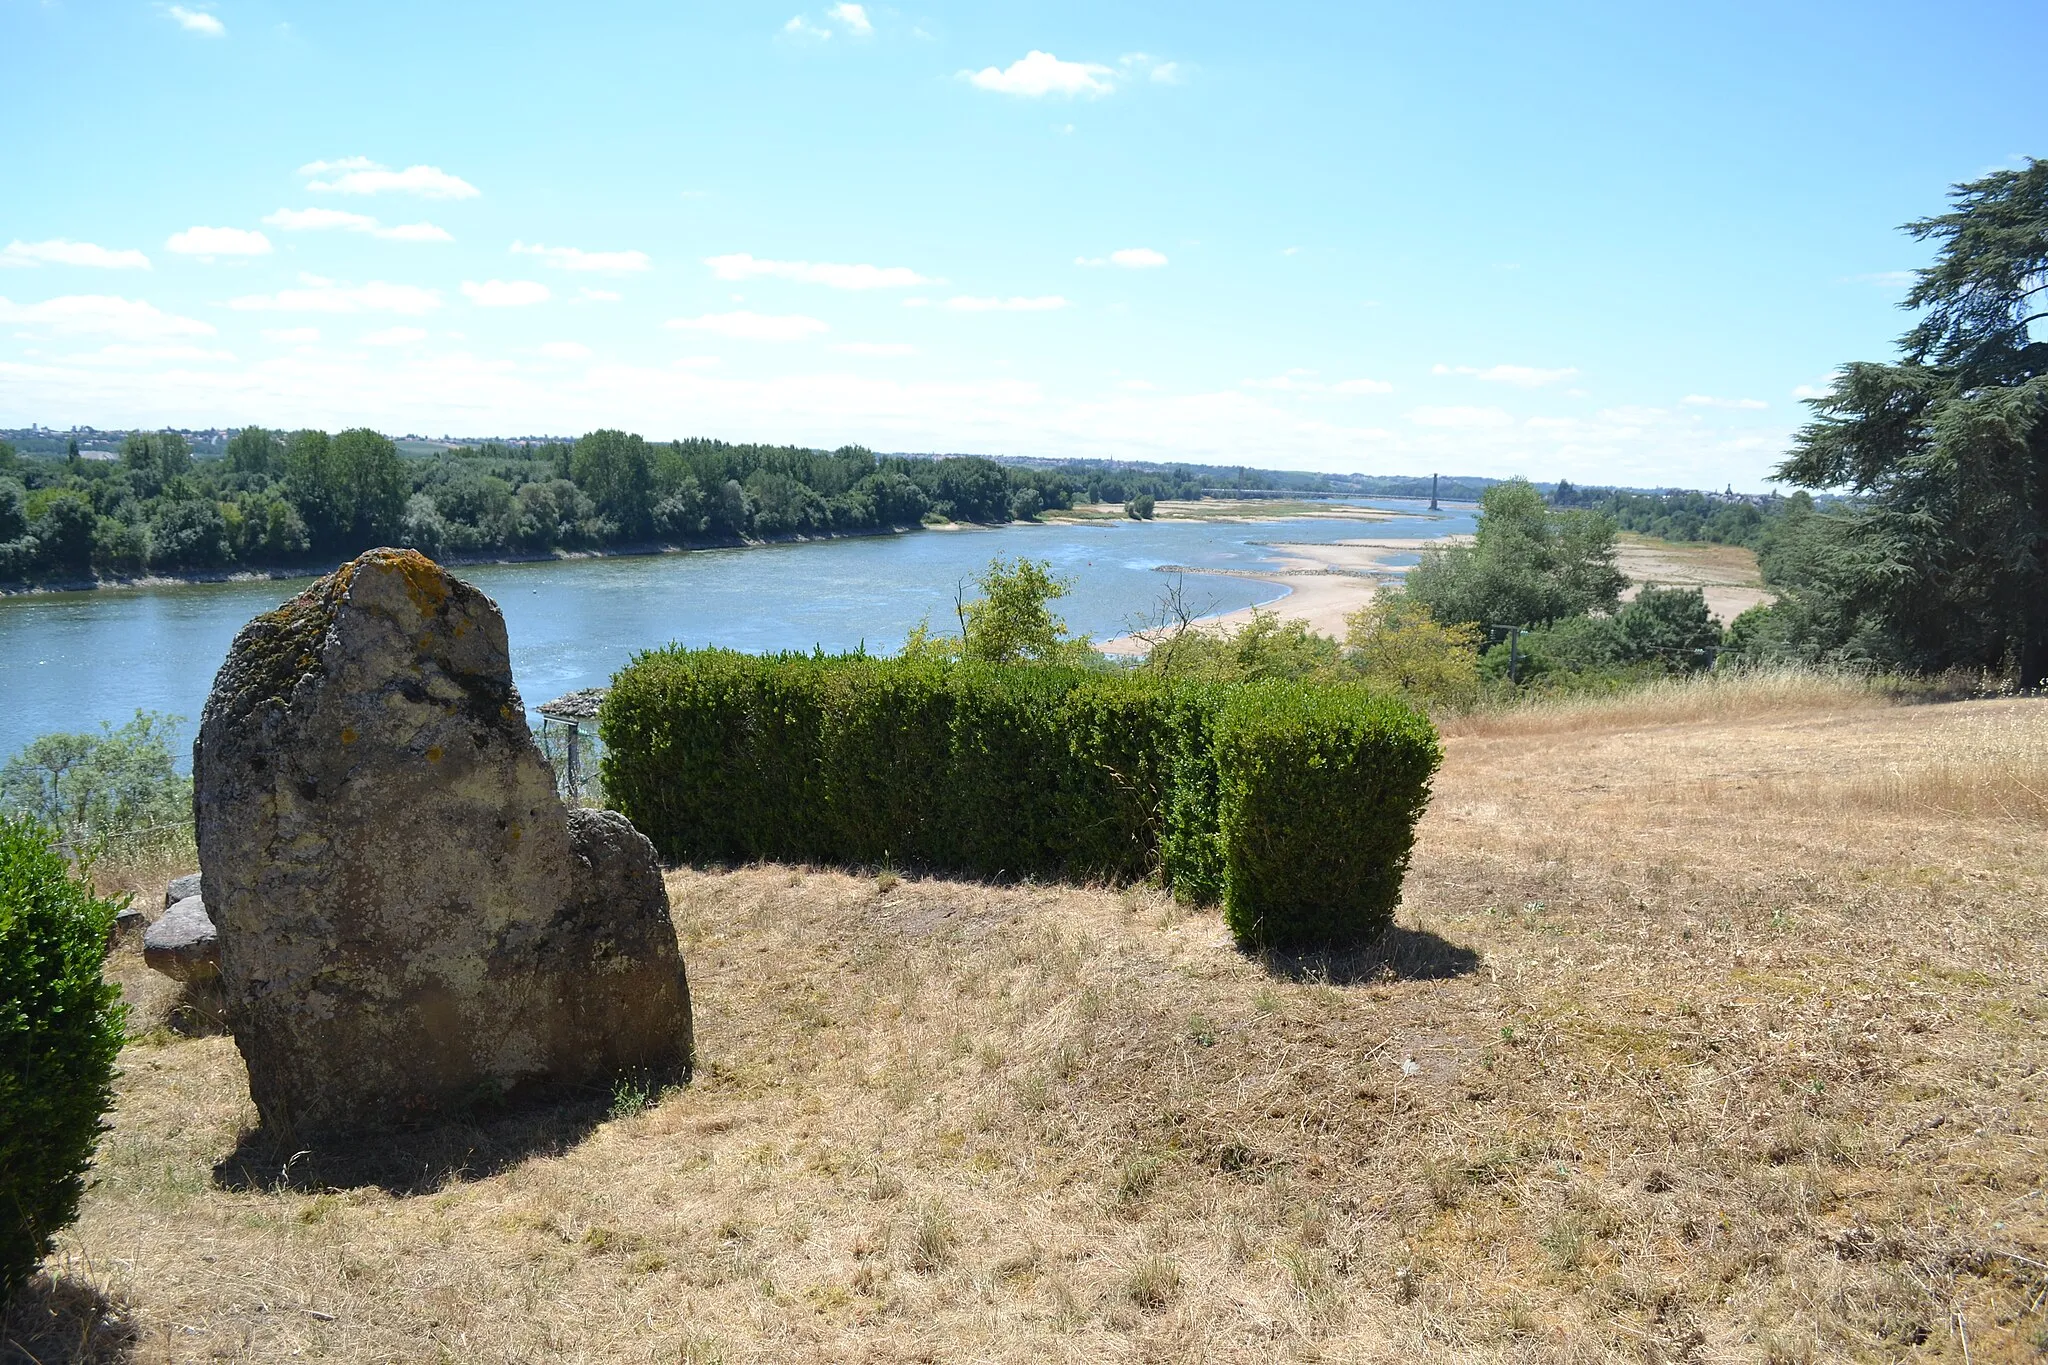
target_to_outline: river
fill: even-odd
[[[1048,560],[1074,587],[1055,607],[1073,629],[1103,640],[1130,632],[1168,586],[1159,565],[1256,570],[1275,556],[1259,542],[1326,542],[1362,537],[1426,540],[1473,529],[1469,509],[1421,512],[1414,503],[1361,500],[1357,505],[1401,514],[1385,521],[1286,517],[1254,522],[1182,521],[1022,524],[660,555],[467,566],[455,571],[494,597],[506,617],[516,682],[529,707],[575,688],[601,685],[637,652],[672,642],[760,651],[803,649],[892,651],[921,619],[950,633],[956,588],[999,555]],[[182,760],[214,676],[238,628],[301,590],[310,578],[27,595],[0,600],[0,758],[14,753],[37,734],[124,723],[139,709],[176,714]],[[1202,576],[1188,580],[1190,601],[1216,614],[1274,601],[1288,592],[1281,584],[1234,576]]]

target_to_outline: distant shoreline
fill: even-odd
[[[927,530],[964,531],[1008,526],[1101,524],[1129,519],[1111,515],[1111,504],[1072,509],[1081,515],[1061,515],[1065,508],[1046,512],[1038,519],[1000,523],[951,522],[901,525],[842,531],[796,532],[759,538],[737,537],[690,543],[647,541],[598,549],[435,556],[436,562],[450,568],[653,556],[900,535]],[[249,567],[42,582],[31,585],[0,585],[0,600],[33,596],[233,583],[255,583],[319,577],[334,566],[322,563],[261,568]],[[1243,505],[1217,498],[1214,514],[1191,514],[1184,509],[1202,507],[1202,503],[1161,503],[1155,520],[1256,522],[1313,518],[1382,520],[1407,514],[1329,504],[1308,512],[1282,501],[1269,512],[1223,511]]]
[[[700,543],[643,542],[599,549],[436,556],[435,561],[447,568],[534,563],[567,563],[581,560],[657,556],[713,550],[756,548],[772,545],[891,536],[940,527],[906,525],[819,533],[796,533],[758,538],[737,538]],[[0,586],[0,598],[228,583],[252,583],[317,577],[332,570],[333,565],[308,565],[212,570],[40,583],[30,586]]]

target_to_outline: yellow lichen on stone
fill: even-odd
[[[428,747],[425,756],[430,763],[437,763],[441,761],[444,751],[440,745]]]
[[[341,732],[341,743],[345,746],[350,746],[357,742],[358,732],[352,727],[344,727]]]

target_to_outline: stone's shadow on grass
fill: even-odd
[[[0,1365],[112,1365],[133,1360],[138,1333],[126,1304],[110,1299],[93,1285],[66,1275],[41,1273],[30,1279],[4,1307],[4,1316],[0,1316]]]
[[[1482,961],[1479,953],[1425,929],[1390,927],[1378,942],[1365,948],[1343,951],[1289,952],[1272,951],[1263,955],[1263,964],[1268,974],[1292,981],[1344,985],[1391,980],[1444,980],[1475,973]]]
[[[521,1108],[501,1116],[444,1123],[439,1126],[299,1141],[258,1127],[245,1132],[235,1148],[214,1165],[214,1184],[224,1190],[317,1192],[374,1187],[398,1197],[436,1192],[452,1180],[486,1178],[533,1158],[559,1156],[576,1145],[613,1114],[613,1099],[592,1096]]]

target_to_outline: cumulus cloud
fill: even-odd
[[[440,292],[434,289],[375,281],[360,285],[351,285],[312,275],[301,275],[299,288],[232,298],[227,306],[238,311],[264,311],[338,313],[387,312],[410,316],[422,315],[441,306]]]
[[[206,322],[164,313],[144,300],[102,295],[63,296],[36,303],[17,304],[0,296],[0,322],[43,328],[60,335],[105,335],[132,341],[144,341],[172,337],[213,335],[216,329]]]
[[[789,38],[823,40],[831,38],[831,31],[813,24],[800,14],[789,19],[782,29],[782,33]]]
[[[210,257],[219,256],[253,256],[269,254],[273,246],[261,231],[222,227],[195,226],[170,236],[165,243],[166,249],[176,254]]]
[[[1577,369],[1572,367],[1550,369],[1513,365],[1497,365],[1485,368],[1436,364],[1431,372],[1437,375],[1458,375],[1476,378],[1485,382],[1501,383],[1516,387],[1533,389],[1561,382],[1578,374]]]
[[[414,345],[426,339],[428,334],[424,329],[407,326],[395,326],[364,334],[361,338],[363,344],[375,346],[394,347]]]
[[[1508,413],[1494,408],[1462,406],[1417,407],[1407,415],[1410,421],[1421,426],[1472,429],[1511,426],[1514,420]]]
[[[739,339],[777,342],[796,341],[829,330],[828,324],[818,319],[802,315],[766,315],[743,310],[719,314],[706,314],[693,318],[670,319],[665,325],[673,329],[702,331]]]
[[[185,30],[211,37],[223,37],[226,29],[221,20],[211,13],[188,9],[182,6],[172,5],[166,11],[167,16]]]
[[[587,251],[572,247],[552,247],[515,241],[510,248],[511,254],[534,256],[553,268],[578,272],[634,273],[648,270],[651,259],[643,252],[636,250],[610,251]]]
[[[296,328],[262,329],[260,334],[267,341],[277,344],[308,344],[319,341],[320,335],[319,329],[314,327],[296,327]]]
[[[547,358],[563,360],[575,360],[587,358],[592,354],[591,349],[584,344],[572,341],[558,341],[545,343],[538,347],[538,353]]]
[[[581,287],[578,292],[577,302],[619,302],[623,296],[615,291],[586,287]]]
[[[1768,408],[1768,403],[1762,400],[1747,398],[1726,398],[1695,394],[1684,396],[1681,401],[1684,405],[1739,410],[1762,410]]]
[[[545,284],[532,281],[504,281],[494,279],[482,282],[464,281],[460,291],[475,304],[482,307],[511,307],[528,306],[545,302],[551,298],[551,292]]]
[[[450,242],[453,236],[436,225],[424,222],[384,227],[375,217],[341,210],[321,208],[292,209],[282,208],[262,219],[265,224],[290,231],[310,231],[333,230],[353,232],[388,240],[423,242]]]
[[[467,181],[433,166],[414,165],[401,170],[394,170],[363,157],[352,157],[333,161],[314,161],[299,168],[299,174],[309,177],[306,187],[311,192],[369,195],[391,192],[412,194],[433,199],[464,199],[477,197],[480,192]]]
[[[1355,378],[1338,382],[1332,386],[1332,391],[1341,394],[1353,395],[1358,394],[1382,394],[1394,392],[1394,386],[1389,382],[1367,378]]]
[[[882,342],[853,342],[835,344],[830,348],[837,352],[854,355],[872,357],[901,357],[916,354],[918,348],[908,343]]]
[[[1033,98],[1054,94],[1069,96],[1081,95],[1098,96],[1113,91],[1115,74],[1110,67],[1090,63],[1063,61],[1052,54],[1035,49],[1006,68],[987,67],[977,72],[961,72],[962,76],[978,88],[1000,93]]]
[[[840,3],[829,8],[826,12],[828,16],[844,25],[851,34],[863,37],[872,35],[873,27],[863,5],[856,3]]]
[[[1128,269],[1144,269],[1165,267],[1168,263],[1168,257],[1155,249],[1141,247],[1121,249],[1112,252],[1106,257],[1076,257],[1075,265],[1087,267],[1111,266]]]
[[[846,290],[863,290],[911,287],[936,282],[906,267],[882,267],[874,265],[759,259],[745,252],[705,258],[704,262],[719,280],[736,281],[767,277],[819,284]]]
[[[1069,301],[1060,295],[1025,297],[1014,296],[1006,298],[992,297],[956,296],[947,300],[943,305],[947,309],[963,312],[1037,312],[1057,310],[1069,306]]]
[[[1826,398],[1833,391],[1828,384],[1800,384],[1793,389],[1791,394],[1795,399],[1804,400],[1814,400]]]
[[[0,267],[33,267],[43,265],[63,265],[110,269],[150,269],[150,262],[143,252],[132,249],[112,249],[85,242],[75,242],[60,238],[33,243],[15,239],[0,251]]]
[[[1181,79],[1179,64],[1175,62],[1164,62],[1154,67],[1151,72],[1150,79],[1155,82],[1165,84],[1178,84]]]

